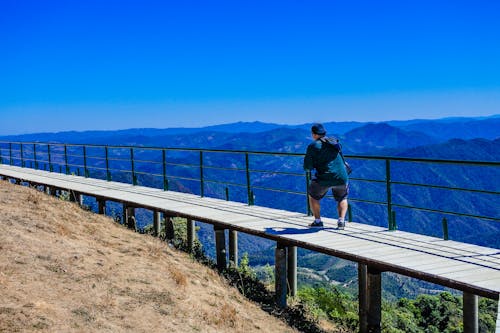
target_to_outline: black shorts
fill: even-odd
[[[309,186],[308,190],[308,194],[313,198],[317,200],[321,200],[325,196],[329,189],[331,189],[335,200],[339,202],[347,198],[349,192],[349,188],[348,184],[339,185],[333,186],[324,186],[319,184],[316,180],[312,180]]]

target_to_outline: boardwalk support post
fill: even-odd
[[[134,231],[136,227],[135,220],[135,208],[131,206],[127,206],[125,203],[123,207],[124,215],[124,219],[123,223],[130,229],[134,229]]]
[[[498,306],[497,315],[496,328],[496,332],[500,332],[500,295],[499,293]]]
[[[219,272],[221,272],[226,269],[226,249],[225,244],[226,246],[225,237],[225,229],[221,227],[217,226],[214,226],[215,237],[216,245],[216,252],[217,268]]]
[[[367,264],[358,263],[358,291],[359,313],[359,333],[368,333],[368,288],[367,280],[368,282],[367,269]]]
[[[297,247],[295,246],[289,246],[287,250],[288,252],[287,273],[288,285],[289,291],[288,289],[288,294],[293,297],[296,296],[297,290]]]
[[[106,201],[103,199],[97,199],[98,207],[98,214],[102,214],[103,216],[106,212]]]
[[[286,308],[287,304],[287,250],[285,245],[279,242],[278,242],[276,247],[275,254],[275,290],[276,304],[281,308]]]
[[[160,235],[161,227],[161,212],[157,210],[154,210],[153,213],[153,228],[154,236],[157,237]]]
[[[83,207],[83,195],[80,193],[76,193],[76,199],[78,200],[76,200],[79,206],[82,207]]]
[[[195,230],[195,221],[191,219],[187,219],[187,244],[189,254],[194,252]]]
[[[464,333],[478,333],[478,296],[467,292],[463,292],[463,319]]]
[[[173,223],[173,217],[169,216],[164,216],[165,224],[165,239],[168,240],[173,240],[175,236],[174,228]]]
[[[368,332],[373,333],[381,333],[381,271],[378,270],[370,266],[369,265],[367,269],[368,275],[367,284],[368,294],[367,292],[368,300],[368,307],[367,322]]]
[[[229,233],[229,257],[230,265],[233,267],[238,267],[238,234],[236,230],[230,230]]]

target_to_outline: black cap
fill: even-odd
[[[325,135],[326,133],[326,131],[323,125],[319,123],[314,123],[316,124],[313,124],[311,129],[312,133],[319,135]]]

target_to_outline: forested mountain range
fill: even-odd
[[[484,118],[457,118],[434,120],[415,120],[378,123],[340,122],[324,123],[329,135],[339,137],[346,155],[367,155],[474,161],[500,161],[500,116]],[[93,131],[32,134],[0,137],[0,141],[26,141],[168,147],[304,153],[311,140],[310,129],[311,124],[293,125],[268,124],[259,122],[247,123],[238,123],[198,128],[136,129],[113,131]],[[461,165],[412,167],[396,163],[393,167],[393,180],[486,190],[499,192],[500,187],[500,171]],[[442,190],[430,188],[414,189],[399,188],[393,193],[394,203],[429,208],[455,211],[465,214],[494,216],[498,218],[498,195],[486,195],[457,190],[450,195]],[[468,218],[448,216],[451,239],[492,247],[500,248],[500,223]],[[396,208],[398,229],[442,237],[441,220],[444,215]],[[300,252],[299,265],[321,271],[331,279],[346,283],[357,274],[354,268],[333,258],[322,258],[308,252]],[[263,239],[242,235],[239,239],[241,253],[248,252],[252,263],[260,265],[273,264],[273,244]],[[262,192],[257,194],[256,203],[278,208],[304,212],[304,199],[292,200],[286,196]],[[386,210],[353,202],[353,219],[360,222],[385,226],[387,222]],[[351,197],[375,201],[386,188],[369,183],[352,181]],[[354,177],[371,179],[383,176],[384,167],[353,158]],[[304,181],[291,178],[263,177],[253,181],[264,187],[279,181],[284,188],[302,191]],[[213,251],[213,232],[209,226],[202,226],[199,236],[209,254]],[[284,167],[282,160],[266,161],[264,157],[258,161],[270,169]],[[302,167],[299,159],[285,165],[288,171],[300,172]],[[247,201],[244,192],[231,192],[231,200]],[[221,157],[219,161],[210,158],[207,163],[234,163]],[[333,214],[334,207],[325,203],[324,214]],[[173,181],[172,187],[178,186],[190,192],[189,186]],[[205,193],[211,195],[217,191],[209,185]],[[420,290],[407,282],[408,289]],[[395,279],[385,284],[397,283]],[[149,216],[143,221],[151,221]]]
[[[235,123],[195,128],[142,128],[107,131],[75,131],[52,133],[41,133],[0,136],[0,140],[7,141],[37,141],[44,142],[48,141],[74,143],[91,143],[114,144],[136,143],[168,146],[176,143],[173,138],[180,136],[184,138],[184,145],[192,145],[201,142],[191,141],[188,137],[198,137],[216,133],[221,134],[241,136],[269,132],[279,129],[287,130],[299,139],[304,135],[309,139],[310,124],[290,125],[255,122],[239,122]],[[410,141],[412,146],[421,139],[421,145],[444,142],[454,138],[466,140],[476,138],[482,138],[492,140],[500,137],[500,116],[476,118],[447,118],[435,120],[424,120],[390,121],[381,123],[365,122],[325,122],[324,124],[330,135],[350,138],[349,132],[358,129],[351,133],[356,136],[361,135],[365,142],[370,142],[370,136],[375,135],[371,140],[376,141],[377,136],[386,134],[393,139],[399,140],[404,139],[398,146],[403,146],[406,139]],[[364,149],[368,152],[380,144],[374,144]],[[219,140],[211,140],[213,145],[219,143],[225,138],[221,136]],[[388,138],[384,136],[383,141],[387,142]],[[393,131],[400,128],[401,132]],[[205,144],[212,144],[208,140]],[[378,128],[372,125],[379,125]],[[197,148],[207,148],[198,146]]]

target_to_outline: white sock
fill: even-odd
[[[321,218],[315,218],[314,222],[317,223],[321,222]]]

